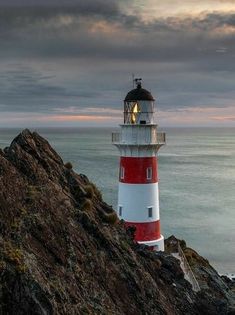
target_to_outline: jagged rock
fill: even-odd
[[[0,314],[72,314],[122,314],[134,315],[147,314],[151,315],[164,314],[223,314],[228,307],[228,298],[224,292],[227,287],[223,287],[216,281],[209,281],[206,293],[201,292],[197,294],[193,292],[189,283],[185,280],[178,261],[167,253],[152,253],[145,247],[134,243],[131,233],[125,233],[123,222],[116,220],[105,221],[106,215],[112,214],[113,209],[104,202],[100,193],[85,175],[77,175],[71,167],[65,166],[61,158],[51,147],[48,142],[36,133],[25,130],[14,139],[9,148],[0,151]],[[90,207],[83,207],[85,199],[89,200]],[[91,186],[88,193],[87,184]],[[220,302],[218,296],[222,297]]]
[[[233,291],[233,285],[231,280],[224,276],[220,276],[216,270],[212,267],[208,261],[191,248],[189,248],[184,240],[179,240],[172,235],[166,240],[165,245],[167,252],[173,252],[177,251],[178,244],[180,245],[192,271],[201,289],[197,297],[199,304],[206,306],[207,304],[207,313],[205,307],[205,314],[209,314],[212,312],[210,304],[213,304],[216,309],[217,314],[230,314],[232,310],[235,310],[235,295]],[[212,301],[209,304],[208,301]]]

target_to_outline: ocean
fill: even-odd
[[[161,148],[159,152],[159,177],[161,226],[162,232],[166,238],[173,234],[178,238],[186,240],[187,245],[195,249],[199,254],[208,259],[214,268],[220,273],[235,273],[235,128],[166,128],[167,138],[167,145]],[[63,158],[64,162],[71,162],[76,172],[85,174],[101,189],[105,201],[116,209],[117,201],[119,152],[111,143],[111,131],[117,131],[117,128],[82,128],[36,129],[40,134],[48,139],[51,144]],[[20,130],[12,129],[0,129],[0,148],[7,147]]]

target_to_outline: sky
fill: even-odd
[[[173,126],[187,127],[192,126],[235,126],[235,86],[235,0],[91,0],[0,0],[0,127],[78,126],[116,126],[122,122],[123,99],[132,86],[132,74],[143,79],[143,87],[150,90],[156,100],[156,119],[158,124],[164,127]]]

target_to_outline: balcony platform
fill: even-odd
[[[164,133],[150,133],[147,137],[137,133],[131,137],[123,136],[123,134],[122,133],[114,132],[116,133],[112,133],[112,144],[117,145],[157,145],[161,146],[166,144],[166,134]]]

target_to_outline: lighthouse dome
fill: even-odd
[[[126,96],[124,101],[126,102],[135,101],[154,101],[154,99],[150,92],[147,90],[142,88],[141,84],[139,82],[136,88],[128,92]]]

